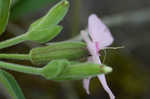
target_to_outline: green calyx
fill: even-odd
[[[94,77],[100,74],[106,74],[112,72],[112,68],[104,65],[102,65],[91,63],[80,63],[78,64],[69,66],[60,76],[53,80],[59,81],[64,80],[77,80],[84,79],[90,77]]]
[[[44,67],[43,68],[41,73],[42,75],[43,76],[47,79],[54,79],[61,75],[61,72],[62,74],[64,70],[69,66],[69,62],[66,60],[54,60],[50,62]]]
[[[50,61],[54,59],[64,59],[73,60],[82,59],[80,58],[87,56],[88,54],[88,50],[87,52],[86,45],[84,43],[80,42],[59,42],[57,43],[53,43],[49,45],[48,46],[35,48],[31,50],[29,55],[33,64],[40,65],[46,64]]]

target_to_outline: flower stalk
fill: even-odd
[[[0,59],[10,59],[23,60],[30,60],[30,56],[27,54],[6,54],[2,53],[4,54],[0,54]]]
[[[21,65],[10,63],[0,61],[0,68],[2,68],[15,71],[18,72],[20,72],[30,74],[37,75],[41,75],[41,74],[40,71],[41,73],[41,68],[37,68],[29,66],[31,67],[28,66],[22,65]]]
[[[7,48],[5,47],[10,47],[10,46],[18,44],[26,40],[26,35],[22,35],[17,37],[4,41],[0,42],[0,49]]]

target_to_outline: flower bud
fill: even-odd
[[[103,64],[99,65],[101,64],[85,63],[80,63],[73,65],[70,64],[69,61],[65,60],[53,60],[53,61],[49,63],[49,64],[44,67],[41,73],[46,79],[59,81],[66,80],[78,80],[86,78],[90,76],[91,77],[92,77],[96,76],[100,74],[104,74],[108,73],[112,71],[112,68],[104,65]]]
[[[90,77],[94,77],[100,74],[106,74],[112,72],[112,68],[104,65],[103,64],[99,65],[101,64],[86,63],[81,63],[73,65],[72,65],[66,68],[64,72],[58,77],[53,80],[57,80],[59,81],[64,80],[78,80],[82,79],[87,78],[90,76]]]

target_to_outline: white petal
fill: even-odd
[[[88,46],[88,43],[91,43],[91,41],[87,33],[85,32],[87,31],[81,31],[81,34],[80,32],[82,39],[83,37],[83,39],[87,44]]]
[[[86,43],[88,50],[92,56],[95,56],[97,53],[95,45],[96,44],[92,42],[89,37],[85,31],[81,31],[81,35],[83,39]]]
[[[89,96],[90,92],[89,89],[90,79],[92,78],[89,77],[88,79],[84,79],[83,82],[83,86],[86,91],[86,92]]]
[[[89,56],[88,58],[88,62],[93,62],[93,60],[92,56]]]
[[[88,23],[88,31],[91,37],[94,42],[98,42],[99,46],[99,49],[103,48],[112,44],[113,40],[113,38],[109,30],[95,14],[93,14],[89,16]]]
[[[103,73],[102,75],[98,75],[98,77],[102,85],[105,90],[109,95],[110,99],[115,99],[115,97],[112,92],[108,86],[107,82],[106,81],[105,75]]]

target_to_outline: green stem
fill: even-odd
[[[21,65],[9,63],[4,62],[0,61],[0,68],[2,68],[15,71],[20,72],[26,73],[29,74],[37,75],[41,75],[42,68],[28,67],[30,66]]]
[[[24,34],[22,35],[17,37],[4,41],[0,42],[0,49],[1,49],[12,46],[13,45],[15,45],[22,42],[26,40],[26,35]]]
[[[0,59],[11,59],[24,60],[30,60],[30,56],[27,54],[0,54]]]

